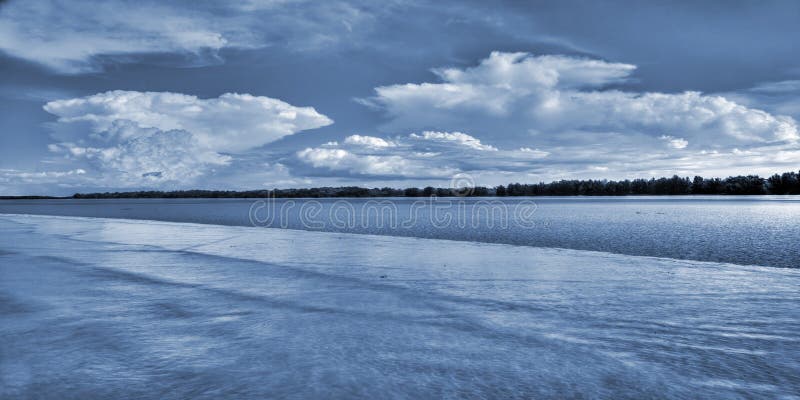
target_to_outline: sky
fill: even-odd
[[[421,1],[411,0],[355,1],[251,0],[234,2],[164,1],[0,0],[0,195],[58,195],[109,190],[252,189],[357,185],[369,187],[447,186],[456,178],[487,186],[568,179],[616,179],[670,176],[767,174],[800,170],[800,2],[794,1]]]

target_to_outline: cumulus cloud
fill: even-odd
[[[481,186],[569,178],[629,178],[677,174],[724,176],[733,173],[766,173],[795,169],[800,157],[796,119],[761,109],[730,95],[707,95],[697,92],[671,93],[641,93],[622,90],[636,68],[632,65],[564,56],[533,56],[523,53],[493,53],[475,67],[434,70],[441,82],[395,85],[376,88],[376,96],[362,101],[388,113],[387,133],[373,135],[353,134],[319,145],[307,141],[294,148],[276,150],[268,144],[297,132],[329,125],[333,122],[312,108],[294,106],[279,100],[246,94],[226,94],[207,100],[179,93],[115,91],[46,103],[45,110],[58,118],[51,126],[56,142],[48,146],[63,168],[39,172],[4,172],[4,185],[29,180],[90,183],[110,187],[187,187],[199,183],[228,188],[233,184],[302,186],[329,184],[444,184],[456,173],[470,173]],[[747,90],[747,95],[791,97],[795,83],[777,83]]]
[[[525,53],[494,52],[475,66],[432,70],[440,81],[390,85],[375,88],[375,95],[360,102],[385,113],[389,120],[382,128],[389,132],[427,130],[429,134],[414,134],[405,140],[425,139],[429,151],[444,154],[442,162],[459,170],[482,176],[495,185],[512,180],[531,181],[579,177],[614,178],[679,174],[712,174],[747,173],[793,169],[799,158],[800,131],[794,117],[755,107],[760,101],[747,102],[730,95],[708,95],[694,91],[678,93],[636,92],[622,90],[633,79],[634,65],[568,56],[535,56]],[[761,85],[749,91],[747,95],[786,99],[795,94],[799,85],[793,81]],[[455,148],[479,150],[459,158]],[[784,111],[792,107],[792,100],[779,103]],[[459,136],[458,131],[469,132],[468,139]],[[771,159],[764,156],[769,153],[780,155]],[[446,141],[450,146],[436,148]]]
[[[384,108],[397,122],[418,118],[420,124],[448,121],[449,111],[473,112],[498,117],[505,117],[515,111],[515,107],[520,100],[531,97],[545,104],[544,92],[557,88],[563,89],[599,87],[624,80],[635,67],[631,65],[557,56],[528,57],[526,53],[508,53],[494,52],[477,66],[464,69],[449,68],[432,70],[443,82],[439,83],[405,84],[378,87],[374,98],[365,100],[370,104]]]
[[[682,149],[686,148],[689,144],[687,140],[667,135],[663,135],[659,138],[667,142],[668,146],[675,149]]]
[[[231,157],[217,153],[199,144],[193,135],[187,131],[177,130],[164,131],[156,130],[148,134],[124,140],[111,147],[84,147],[69,143],[57,144],[50,147],[51,151],[68,155],[76,159],[86,160],[99,174],[98,180],[110,182],[120,186],[132,186],[153,184],[157,186],[164,183],[177,184],[191,182],[207,173],[216,166],[224,166],[229,164]]]
[[[800,80],[786,80],[782,81],[765,82],[744,90],[733,92],[725,93],[724,96],[734,100],[738,103],[753,107],[759,107],[769,112],[793,117],[795,120],[800,119]]]
[[[259,147],[294,133],[331,124],[331,120],[310,107],[296,107],[276,99],[246,94],[225,94],[217,98],[203,99],[180,93],[112,91],[79,98],[51,101],[44,106],[45,110],[59,117],[54,126],[54,136],[60,141],[49,146],[51,151],[65,158],[85,163],[97,173],[98,179],[122,186],[177,184],[190,184],[198,178],[229,164],[235,154]]]
[[[448,178],[457,173],[468,171],[476,172],[488,169],[503,169],[518,170],[526,165],[527,160],[547,157],[549,153],[534,149],[502,150],[484,143],[466,133],[426,131],[393,137],[389,140],[381,137],[356,135],[346,137],[342,143],[330,142],[318,147],[310,147],[296,153],[297,160],[303,165],[313,167],[317,171],[304,171],[308,174],[325,174],[338,171],[350,176],[367,177],[381,177],[391,179],[411,179]],[[365,146],[364,143],[392,143],[388,146]]]
[[[733,174],[770,174],[776,171],[794,170],[800,157],[800,149],[791,144],[776,143],[753,146],[746,149],[735,148],[719,150],[689,148],[689,142],[682,138],[665,135],[655,139],[661,145],[649,151],[642,151],[638,141],[632,141],[622,147],[586,146],[575,147],[557,146],[547,150],[528,147],[506,148],[492,145],[466,146],[461,142],[469,143],[478,140],[466,133],[450,132],[422,132],[383,138],[362,135],[358,141],[329,142],[317,147],[309,147],[294,154],[297,162],[290,165],[295,174],[353,180],[361,184],[372,182],[380,186],[388,180],[419,185],[447,185],[448,179],[456,174],[468,173],[477,184],[489,186],[514,182],[534,182],[573,178],[616,179],[669,176],[676,173],[685,176],[699,175],[724,177]],[[359,143],[373,140],[391,142],[394,146],[380,147],[367,147]],[[464,140],[440,140],[457,136]]]
[[[376,148],[393,147],[397,145],[392,142],[379,137],[356,135],[352,135],[345,138],[344,143],[352,145],[361,146],[372,148]]]
[[[459,132],[442,132],[426,131],[421,134],[412,133],[409,137],[413,139],[420,139],[426,141],[445,143],[452,143],[456,145],[476,150],[487,151],[497,151],[497,148],[493,146],[484,144],[478,139],[469,135]]]
[[[574,145],[596,141],[596,133],[619,133],[629,137],[636,136],[650,137],[653,145],[662,135],[679,136],[693,143],[715,146],[721,143],[765,143],[800,140],[797,123],[792,117],[775,115],[741,105],[722,96],[712,96],[690,91],[676,94],[626,92],[609,87],[629,80],[634,69],[633,65],[565,56],[535,56],[525,53],[508,53],[494,52],[476,66],[462,69],[454,68],[434,70],[441,83],[402,84],[378,87],[375,96],[361,101],[385,111],[391,119],[385,128],[389,130],[429,128],[440,129],[464,129],[501,139],[517,140],[536,135],[538,140],[557,143],[564,132],[571,132]]]
[[[316,168],[322,168],[333,171],[340,171],[355,175],[363,175],[381,177],[413,177],[417,179],[422,179],[430,177],[448,177],[457,171],[444,167],[438,167],[428,168],[430,165],[424,165],[411,158],[395,155],[370,155],[354,153],[345,149],[317,148],[307,148],[296,153],[299,160]]]
[[[245,94],[227,93],[212,99],[200,99],[195,96],[177,93],[158,92],[111,91],[85,97],[48,102],[44,107],[46,111],[59,117],[58,121],[63,124],[82,122],[88,123],[95,135],[112,133],[125,140],[126,131],[115,126],[122,120],[142,129],[153,128],[164,130],[180,129],[191,132],[201,145],[223,152],[235,152],[257,147],[300,131],[329,125],[334,122],[311,107],[297,107],[273,98]]]
[[[72,74],[99,71],[109,61],[126,62],[138,54],[151,53],[179,55],[187,58],[187,62],[194,64],[210,64],[219,62],[219,50],[226,48],[247,49],[279,44],[294,50],[317,50],[353,36],[353,27],[370,22],[370,16],[356,7],[341,1],[316,2],[303,6],[304,0],[284,1],[215,2],[166,2],[147,0],[132,2],[121,0],[112,0],[100,2],[84,0],[57,0],[31,1],[11,0],[0,6],[0,50],[17,57],[41,64],[56,72]],[[263,24],[264,19],[269,18],[270,24]]]

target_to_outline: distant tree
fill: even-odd
[[[778,174],[775,174],[770,177],[767,180],[768,189],[771,194],[784,194],[787,192],[787,188],[784,185],[782,178],[782,176]]]
[[[725,178],[725,193],[733,195],[750,195],[765,194],[764,179],[756,175],[750,175],[748,176],[738,176]]]
[[[700,176],[695,176],[692,182],[691,189],[691,193],[694,194],[705,194],[705,190],[706,191],[704,178]]]
[[[649,191],[650,186],[647,180],[643,179],[636,179],[631,182],[631,194],[640,195],[650,194],[650,189]]]
[[[482,197],[487,196],[489,195],[489,191],[487,187],[477,186],[472,190],[471,195],[474,196],[478,196]]]
[[[404,191],[404,195],[407,197],[417,197],[420,195],[420,191],[418,188],[412,187],[410,188],[406,188]]]
[[[791,172],[780,174],[776,174],[767,179],[767,183],[768,191],[772,194],[800,194],[800,178],[797,173]]]
[[[789,172],[783,174],[782,178],[789,189],[788,190],[787,194],[800,194],[800,173]]]
[[[452,196],[452,192],[450,189],[442,188],[438,188],[437,187],[436,192],[437,197],[447,197]]]

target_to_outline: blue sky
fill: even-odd
[[[800,165],[800,23],[800,3],[793,1],[640,2],[636,1],[480,2],[250,0],[241,2],[19,1],[0,1],[0,194],[69,194],[80,191],[189,188],[246,189],[340,185],[383,186],[446,186],[455,174],[469,174],[480,186],[566,178],[634,178],[677,174],[715,176],[797,170]]]

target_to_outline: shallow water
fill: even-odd
[[[0,398],[310,398],[417,398],[422,397],[515,398],[797,398],[800,388],[800,270],[455,241],[239,227],[104,219],[0,215]]]
[[[173,199],[0,201],[0,213],[15,213],[125,218],[230,225],[253,225],[312,230],[377,234],[602,251],[614,253],[780,267],[800,267],[800,196],[660,196],[656,197],[444,198],[434,202],[417,198],[371,199],[319,199],[311,200],[273,199],[266,207],[263,201],[246,199]],[[521,205],[534,209],[528,221],[522,221],[515,212]]]

